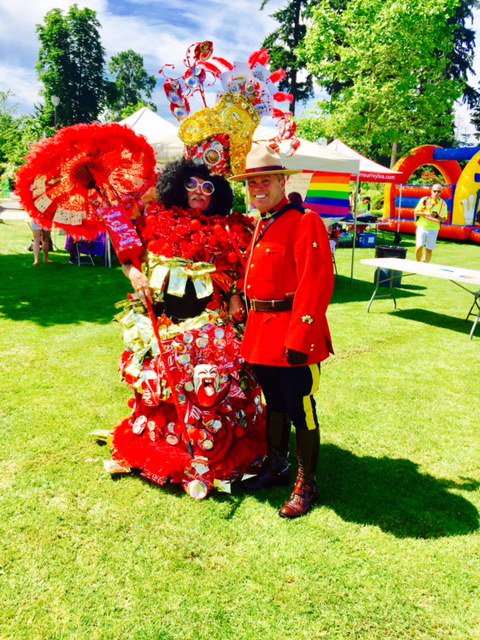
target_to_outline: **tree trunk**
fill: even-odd
[[[300,38],[299,30],[300,20],[300,12],[302,0],[294,0],[295,5],[294,24],[294,34],[293,32],[294,47],[298,46]],[[290,77],[291,85],[290,89],[294,99],[291,104],[290,109],[294,116],[295,113],[295,106],[297,98],[297,70],[293,69]]]
[[[392,143],[391,153],[390,168],[393,168],[397,161],[398,151],[398,142],[396,141]]]

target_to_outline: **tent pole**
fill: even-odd
[[[394,239],[394,244],[400,244],[401,242],[400,227],[401,213],[402,203],[402,198],[403,184],[400,184],[399,197],[398,215],[397,218],[397,230]]]
[[[358,196],[360,185],[360,171],[356,177],[356,181],[354,203],[353,207],[354,225],[353,240],[352,247],[351,262],[351,266],[350,285],[353,286],[354,262],[355,247],[357,234],[357,208]]]

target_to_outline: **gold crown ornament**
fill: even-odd
[[[187,147],[187,153],[193,153],[195,147],[203,147],[202,144],[223,135],[228,135],[230,162],[229,173],[238,174],[244,169],[246,156],[251,147],[254,132],[260,121],[261,117],[250,101],[241,94],[235,94],[227,93],[221,97],[217,105],[205,108],[197,112],[183,121],[179,130],[179,137]],[[216,150],[221,151],[214,146],[206,148],[202,154],[207,166],[216,164]]]

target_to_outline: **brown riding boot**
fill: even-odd
[[[311,508],[313,503],[317,497],[316,470],[318,461],[320,440],[319,435],[319,428],[312,430],[304,430],[297,429],[296,433],[297,439],[297,453],[299,465],[296,483],[292,494],[289,500],[279,512],[280,517],[293,519],[305,515]]]
[[[291,480],[290,471],[290,465],[288,461],[288,451],[290,438],[291,426],[290,421],[286,415],[278,412],[269,412],[267,419],[267,437],[269,452],[258,474],[254,477],[244,481],[241,485],[247,490],[252,491],[275,486],[285,486],[289,484]]]

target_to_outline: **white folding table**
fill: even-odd
[[[392,297],[396,309],[394,280],[400,271],[407,275],[418,275],[448,280],[472,294],[474,299],[467,315],[466,320],[471,316],[475,317],[470,333],[470,339],[472,339],[476,328],[480,320],[480,289],[471,289],[468,285],[480,288],[480,271],[430,263],[426,263],[398,258],[388,258],[361,259],[362,264],[368,265],[376,268],[375,277],[375,288],[366,310],[369,312],[374,299],[382,297]],[[381,278],[381,269],[389,270],[389,276]],[[388,293],[378,294],[381,289],[388,289]]]

